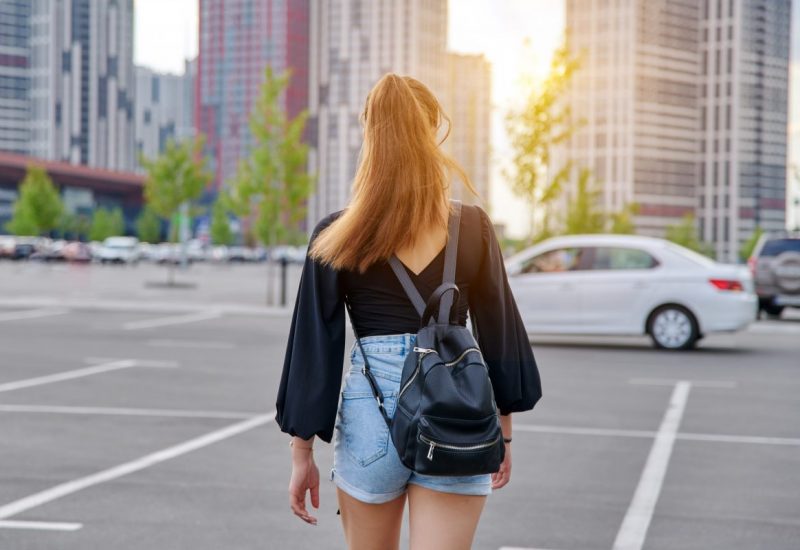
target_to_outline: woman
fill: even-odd
[[[350,350],[350,368],[341,389],[345,328],[345,296],[352,307],[352,319],[389,412],[393,416],[405,354],[412,350],[421,319],[386,260],[396,253],[425,300],[441,281],[450,208],[448,171],[455,171],[475,194],[467,176],[439,147],[437,135],[442,119],[447,119],[433,93],[418,80],[389,73],[382,77],[369,94],[361,118],[364,129],[362,156],[353,185],[353,196],[347,208],[328,215],[314,227],[294,310],[277,401],[277,423],[291,436],[292,472],[289,489],[291,510],[309,524],[318,521],[305,509],[306,491],[313,507],[319,508],[319,473],[313,458],[313,440],[334,441],[334,464],[329,476],[336,486],[345,537],[351,550],[398,548],[404,505],[408,499],[411,550],[457,550],[470,548],[487,495],[509,482],[511,470],[511,412],[531,410],[541,396],[540,378],[528,339],[508,283],[500,249],[489,217],[479,206],[462,206],[456,265],[456,283],[459,287],[458,322],[464,327],[468,311],[491,378],[506,445],[505,459],[497,473],[473,476],[424,476],[402,465],[362,369],[365,360],[355,342]]]

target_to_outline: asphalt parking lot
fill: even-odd
[[[310,527],[290,514],[286,497],[289,469],[288,439],[274,424],[274,404],[289,322],[288,311],[214,308],[202,300],[184,308],[139,293],[79,301],[42,285],[38,268],[28,281],[13,280],[0,294],[0,548],[14,550],[111,548],[118,549],[271,549],[344,548],[332,483],[327,480],[333,449],[318,441],[317,459],[323,480],[318,526]],[[645,337],[620,339],[531,337],[543,379],[544,397],[535,410],[515,416],[512,483],[491,496],[476,537],[475,549],[619,550],[734,549],[797,550],[800,541],[800,315],[779,321],[761,321],[742,334],[708,336],[696,351],[679,353],[654,351]],[[49,301],[27,304],[38,292]]]

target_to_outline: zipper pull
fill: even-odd
[[[434,452],[435,443],[431,441],[427,455],[428,460],[433,460],[433,450]]]
[[[415,346],[413,349],[414,352],[423,353],[430,353],[436,351],[432,349],[419,347]]]

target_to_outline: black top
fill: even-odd
[[[314,434],[327,442],[332,440],[343,370],[345,335],[345,309],[343,296],[349,297],[354,317],[353,321],[359,336],[406,333],[417,333],[421,319],[387,261],[371,265],[363,274],[347,270],[335,270],[306,257],[294,309],[277,399],[277,421],[282,431],[308,439]],[[462,208],[456,266],[456,283],[459,288],[459,324],[465,325],[469,309],[478,344],[488,367],[498,408],[503,415],[532,409],[542,394],[538,369],[525,329],[509,286],[500,247],[488,215],[478,206],[465,204]],[[444,249],[417,275],[405,268],[425,300],[443,280]],[[342,214],[341,210],[324,217],[313,230],[309,248],[319,232]]]

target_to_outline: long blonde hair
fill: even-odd
[[[309,252],[310,257],[334,268],[364,272],[371,264],[388,259],[398,249],[414,245],[423,232],[437,226],[446,226],[450,207],[449,171],[456,172],[473,194],[478,194],[464,170],[438,147],[450,134],[450,121],[433,93],[421,82],[411,77],[387,72],[369,92],[361,118],[364,130],[362,155],[352,186],[352,198],[341,215],[317,235]],[[443,119],[448,122],[447,131],[441,142],[437,144],[437,134]]]

